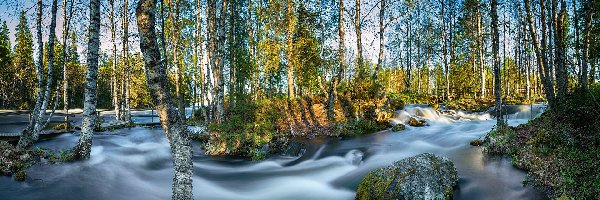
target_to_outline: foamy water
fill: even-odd
[[[371,169],[388,165],[397,160],[422,153],[429,152],[448,157],[455,163],[460,177],[460,184],[455,193],[456,199],[544,199],[543,194],[531,187],[522,184],[526,173],[512,167],[508,158],[488,158],[482,155],[479,148],[468,146],[469,141],[483,136],[495,125],[495,120],[487,113],[469,113],[457,112],[451,115],[443,115],[430,108],[419,106],[408,106],[401,114],[420,117],[428,122],[428,127],[407,127],[406,131],[371,134],[349,139],[332,139],[309,144],[304,154],[296,157],[276,156],[263,161],[248,161],[237,159],[208,157],[203,154],[198,143],[194,143],[194,196],[198,199],[353,199],[359,182]],[[15,182],[9,177],[0,177],[0,199],[170,199],[173,172],[170,151],[162,129],[157,128],[133,128],[95,134],[91,159],[83,162],[56,164],[41,164],[31,167],[28,171],[29,178],[24,182]],[[530,116],[536,116],[543,112],[542,106],[536,105],[533,110],[518,107],[514,113],[508,108],[509,123],[514,125],[527,122]],[[41,141],[37,145],[57,149],[72,147],[77,143],[77,135],[66,134],[46,141]],[[403,122],[403,116],[397,115],[393,120]]]

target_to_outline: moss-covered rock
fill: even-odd
[[[454,165],[448,158],[440,157],[430,153],[425,153],[398,161],[387,167],[376,169],[370,172],[360,183],[357,190],[356,199],[452,199],[453,188],[458,184],[458,177],[456,169]]]
[[[406,126],[403,124],[397,124],[392,127],[392,131],[397,132],[402,131],[406,129]]]
[[[26,179],[27,175],[26,171],[24,170],[19,170],[21,171],[17,171],[14,175],[14,179],[17,181],[24,181]]]
[[[426,121],[422,119],[418,119],[414,117],[411,117],[408,122],[410,126],[417,127],[421,127],[427,125],[427,122]]]
[[[484,142],[478,139],[470,141],[470,145],[475,146],[481,146],[483,143]]]

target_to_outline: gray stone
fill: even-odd
[[[361,182],[357,190],[356,199],[452,199],[453,189],[458,183],[458,177],[456,169],[454,165],[448,158],[440,157],[430,153],[425,153],[398,161],[387,167],[376,169],[370,172]]]

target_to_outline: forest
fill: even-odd
[[[304,0],[6,0],[0,2],[0,169],[0,191],[10,199],[194,199],[450,199],[478,199],[494,197],[502,199],[594,199],[600,195],[600,28],[600,1],[590,0]],[[115,184],[102,189],[84,189],[69,196],[54,189],[69,190],[95,184]],[[131,194],[137,191],[154,191],[146,194]],[[431,183],[435,192],[425,192]]]

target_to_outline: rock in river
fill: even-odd
[[[452,199],[453,189],[458,183],[458,177],[456,169],[454,165],[448,158],[440,157],[430,153],[425,153],[398,161],[387,167],[376,169],[370,172],[360,183],[357,190],[356,199]]]
[[[428,125],[426,121],[427,120],[420,119],[413,117],[412,116],[409,120],[409,125],[415,127],[420,127]]]

